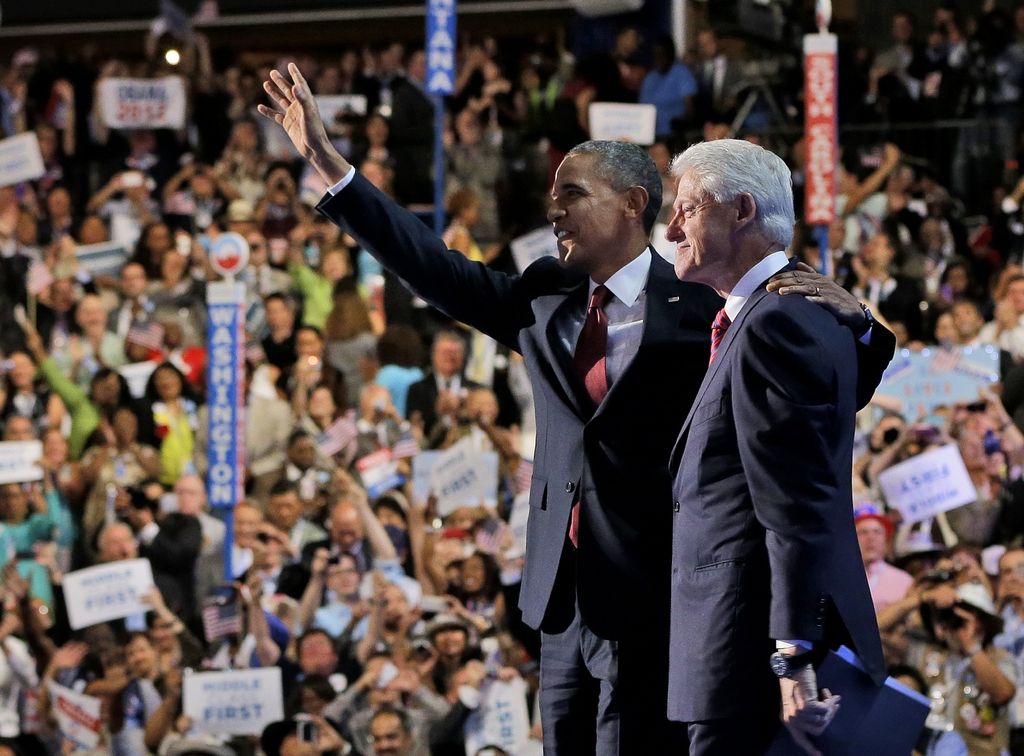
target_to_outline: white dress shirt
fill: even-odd
[[[649,247],[633,260],[621,268],[606,281],[605,285],[613,295],[604,309],[608,324],[608,337],[606,357],[606,370],[609,387],[621,376],[637,353],[643,334],[646,299],[645,291],[652,259]],[[556,331],[560,342],[570,355],[574,354],[578,340],[586,319],[586,303],[579,307],[572,308],[556,322]],[[587,300],[587,304],[598,284],[590,279]]]

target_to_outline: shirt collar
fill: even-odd
[[[787,266],[789,261],[785,251],[777,251],[764,258],[747,271],[736,284],[726,300],[724,308],[731,321],[735,322],[746,301],[755,291],[761,283]]]
[[[652,259],[649,246],[638,256],[617,271],[604,284],[617,299],[628,307],[633,307],[646,284]],[[598,284],[591,279],[589,283],[589,295],[592,295]]]

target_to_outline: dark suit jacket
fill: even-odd
[[[438,393],[435,374],[430,371],[424,378],[410,385],[407,393],[406,406],[406,417],[411,418],[414,412],[422,413],[424,432],[428,437],[433,431],[438,419],[435,409]],[[479,388],[479,384],[469,381],[463,376],[460,383],[463,389]]]
[[[166,515],[159,521],[160,531],[150,544],[140,547],[140,556],[148,558],[151,564],[155,584],[160,590],[170,610],[187,622],[197,615],[195,591],[195,568],[202,544],[202,533],[199,521],[195,516],[174,512]]]
[[[779,686],[767,663],[776,640],[797,639],[826,644],[851,643],[878,683],[884,678],[884,663],[873,609],[853,525],[851,481],[854,425],[858,402],[855,339],[826,312],[801,297],[781,297],[761,287],[752,295],[726,335],[685,422],[671,460],[675,503],[672,566],[669,718],[686,722],[745,715],[778,705]],[[887,343],[889,358],[895,343],[888,331],[880,330],[872,339]],[[876,365],[862,383],[878,382],[881,370]]]
[[[397,207],[359,175],[337,196],[323,198],[317,209],[336,222],[344,222],[361,243],[424,298],[450,316],[472,326],[522,354],[531,380],[538,421],[526,553],[520,601],[524,622],[532,627],[563,627],[577,599],[586,624],[601,637],[615,639],[627,633],[646,633],[645,617],[666,615],[672,514],[668,453],[703,378],[708,359],[710,324],[722,301],[708,287],[678,281],[671,266],[654,252],[646,292],[646,319],[639,351],[595,412],[572,365],[572,357],[558,342],[555,325],[571,305],[583,309],[588,288],[586,278],[563,267],[554,258],[539,259],[520,276],[504,275],[448,249],[420,221]],[[579,548],[573,556],[565,544],[571,507],[582,496]]]

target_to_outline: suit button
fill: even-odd
[[[565,488],[565,493],[572,493],[575,491],[576,485],[575,483],[570,481],[566,483]]]
[[[673,510],[673,511],[677,513],[680,512],[681,506],[679,501],[674,501]]]

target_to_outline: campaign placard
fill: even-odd
[[[880,473],[878,479],[887,503],[892,508],[899,510],[905,523],[915,523],[975,501],[977,493],[956,444],[948,444],[915,456]]]
[[[43,469],[36,464],[42,455],[42,441],[10,441],[0,443],[0,484],[29,482],[41,480],[43,476]]]
[[[194,730],[199,733],[218,735],[259,735],[268,724],[284,719],[281,669],[276,667],[223,671],[185,673],[183,680],[183,713],[191,718]]]
[[[100,81],[98,88],[102,115],[106,126],[113,129],[153,129],[162,128],[181,129],[185,126],[186,101],[184,80],[176,75],[156,79],[107,78]]]
[[[111,242],[104,242],[99,244],[79,245],[75,250],[75,256],[80,269],[87,271],[92,277],[105,276],[114,277],[119,275],[121,269],[128,259],[128,253],[121,243]]]
[[[38,142],[35,132],[26,132],[0,141],[0,187],[9,186],[38,178],[44,175],[45,169]]]
[[[101,709],[102,702],[99,698],[79,693],[49,680],[48,686],[51,708],[56,720],[60,734],[74,745],[76,749],[89,750],[97,748],[99,744],[99,737],[102,726]]]
[[[149,559],[140,558],[103,564],[68,573],[64,577],[63,583],[65,602],[71,628],[75,630],[132,615],[145,613],[150,607],[140,600],[154,585]]]
[[[558,257],[558,251],[557,240],[550,226],[545,226],[513,239],[510,244],[510,250],[517,268],[521,273],[535,261],[545,256]]]
[[[591,139],[600,140],[624,141],[646,146],[655,142],[656,120],[656,106],[648,104],[637,104],[600,102],[590,104],[588,110]]]
[[[520,677],[508,681],[490,680],[484,685],[480,707],[470,715],[465,726],[467,753],[476,753],[487,746],[498,747],[507,753],[517,753],[528,744],[530,727],[527,699],[527,685]]]

